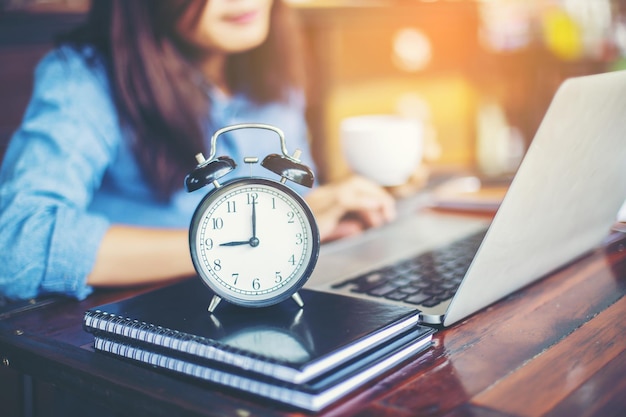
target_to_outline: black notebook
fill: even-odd
[[[337,368],[301,384],[294,384],[251,373],[247,373],[238,368],[203,359],[194,361],[187,355],[165,349],[151,348],[141,343],[135,344],[122,340],[96,336],[94,344],[95,349],[178,374],[188,375],[205,381],[232,388],[275,401],[311,411],[319,411],[346,395],[356,390],[375,378],[399,365],[430,346],[434,329],[419,326],[401,334],[375,349],[349,360]]]
[[[132,298],[94,308],[84,313],[84,328],[98,337],[120,341],[149,349],[153,347],[187,354],[187,360],[206,359],[237,368],[243,371],[267,376],[295,384],[307,382],[366,352],[371,351],[410,329],[418,327],[418,311],[409,307],[385,304],[380,302],[303,289],[300,293],[306,305],[301,310],[291,299],[270,307],[254,309],[240,307],[225,303],[221,304],[212,315],[208,313],[207,307],[212,295],[199,279],[192,279]]]

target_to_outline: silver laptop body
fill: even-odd
[[[317,267],[305,287],[359,296],[349,286],[335,287],[336,283],[420,253],[442,247],[488,226],[486,233],[456,293],[450,300],[431,307],[417,305],[424,323],[448,326],[459,321],[597,247],[607,235],[626,196],[626,70],[569,79],[560,86],[491,224],[482,220],[436,213],[419,209],[429,204],[429,194],[425,192],[401,203],[399,220],[382,228],[370,230],[359,237],[323,244]]]

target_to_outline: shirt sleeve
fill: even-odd
[[[86,278],[93,267],[98,249],[109,224],[108,219],[88,212],[88,206],[118,145],[107,132],[118,131],[115,111],[111,101],[104,72],[87,63],[83,55],[76,51],[67,49],[53,51],[41,61],[35,73],[34,91],[22,124],[11,139],[0,173],[0,292],[12,299],[25,299],[48,293],[57,293],[80,299],[85,298],[92,290],[86,283]]]

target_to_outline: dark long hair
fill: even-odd
[[[84,24],[75,30],[59,38],[60,43],[81,47],[87,45],[93,46],[104,58],[112,85],[114,98],[124,130],[132,141],[137,159],[147,179],[154,187],[160,197],[166,199],[182,185],[184,176],[195,164],[194,155],[200,151],[206,151],[204,138],[209,132],[204,132],[211,105],[205,90],[199,83],[199,73],[192,63],[192,49],[181,43],[174,31],[177,20],[191,7],[199,15],[208,0],[92,0],[91,8]],[[268,37],[262,45],[250,51],[228,56],[226,64],[226,82],[233,93],[245,93],[250,100],[257,103],[286,100],[290,90],[304,88],[304,74],[298,41],[298,32],[289,9],[279,0],[274,0]]]

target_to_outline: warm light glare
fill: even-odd
[[[393,38],[392,60],[397,67],[403,70],[411,72],[422,70],[430,63],[432,55],[432,49],[430,40],[423,32],[415,28],[402,28],[396,32]]]

